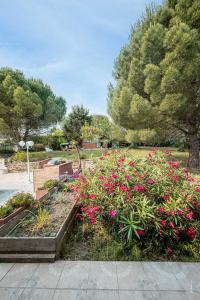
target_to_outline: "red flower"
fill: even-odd
[[[104,181],[106,179],[105,176],[101,176],[98,178],[102,181]]]
[[[84,193],[81,193],[80,195],[81,199],[86,199],[87,197],[88,196]]]
[[[105,151],[103,155],[105,156],[109,156],[110,155],[108,151],[106,151],[106,153]]]
[[[112,173],[111,177],[115,179],[116,177],[117,179],[117,176],[115,172],[112,172]]]
[[[134,190],[139,192],[144,193],[146,190],[147,189],[143,186],[139,185],[135,185]]]
[[[121,157],[119,160],[119,162],[124,162],[125,161],[125,157]]]
[[[171,220],[170,225],[170,227],[173,228],[175,227],[174,221],[173,223]]]
[[[167,201],[169,200],[170,196],[171,195],[167,194],[165,195],[164,196],[164,200]]]
[[[101,160],[102,160],[106,159],[103,157],[98,158]]]
[[[178,209],[178,211],[177,211],[180,216],[182,216],[184,214],[183,210]]]
[[[127,180],[130,180],[131,178],[130,174],[129,176],[128,174],[126,177]]]
[[[129,190],[130,188],[122,184],[120,184],[119,187],[120,190],[125,192]]]
[[[192,211],[190,212],[186,215],[189,220],[192,221],[193,219],[193,212]]]
[[[96,195],[92,194],[91,195],[90,193],[89,198],[92,200],[96,199]]]
[[[135,167],[135,163],[136,162],[133,161],[129,162],[129,165],[133,167],[134,165]]]
[[[161,214],[165,213],[165,209],[161,207],[160,209],[159,207],[159,211]]]
[[[171,211],[169,212],[170,216],[174,216],[175,214],[175,212],[173,211]]]
[[[176,241],[179,241],[180,239],[180,230],[177,229],[175,232],[175,237]]]
[[[109,215],[112,217],[116,217],[117,215],[117,211],[115,210],[110,210]]]
[[[199,186],[195,188],[195,192],[200,192],[200,187]]]
[[[170,161],[167,163],[173,168],[178,169],[179,167],[179,163],[178,162]]]
[[[180,179],[180,177],[176,175],[174,176],[173,177],[173,181],[176,183],[178,183]]]
[[[138,229],[137,232],[139,236],[144,236],[145,232],[144,229]]]
[[[160,220],[160,222],[162,226],[162,227],[166,227],[166,223],[167,224],[165,220]]]
[[[82,221],[83,219],[82,215],[79,213],[77,213],[75,217],[76,217],[77,220]]]
[[[188,228],[188,230],[186,232],[186,234],[188,237],[189,238],[192,240],[194,240],[196,237],[196,229],[192,227]]]

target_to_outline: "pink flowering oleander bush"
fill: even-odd
[[[200,188],[186,168],[182,168],[179,162],[174,161],[170,151],[166,150],[161,152],[154,148],[144,160],[134,159],[131,154],[131,151],[121,151],[115,150],[111,152],[105,152],[96,164],[94,170],[81,175],[77,181],[72,187],[77,193],[78,200],[81,206],[81,212],[76,216],[82,221],[92,227],[102,225],[115,240],[123,240],[124,245],[138,243],[141,247],[149,244],[156,243],[160,250],[169,254],[182,244],[186,245],[194,242],[198,237],[200,214]]]

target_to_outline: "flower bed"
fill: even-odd
[[[90,232],[90,239],[92,231],[94,238],[99,235],[101,240],[107,240],[107,244],[118,245],[123,253],[137,253],[131,257],[135,258],[140,252],[140,257],[156,258],[169,257],[177,259],[181,254],[199,259],[200,255],[199,231],[200,227],[200,187],[195,183],[195,179],[191,176],[185,168],[182,168],[178,162],[174,161],[170,151],[159,152],[154,148],[144,160],[134,160],[129,151],[125,152],[115,151],[111,153],[106,153],[100,159],[93,171],[82,176],[73,187],[77,193],[82,207],[81,212],[77,217],[82,223],[83,231]]]
[[[12,222],[3,226],[3,229],[0,230],[0,261],[12,261],[16,262],[22,261],[26,262],[40,261],[44,262],[53,261],[59,256],[61,246],[63,239],[71,229],[76,211],[77,211],[76,200],[74,197],[73,193],[63,192],[55,193],[48,198],[43,200],[42,202],[38,202],[30,210],[25,210],[22,218],[18,218]]]

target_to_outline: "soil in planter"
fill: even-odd
[[[43,201],[39,207],[31,210],[29,214],[18,223],[6,236],[15,237],[55,237],[66,217],[71,210],[75,202],[74,196],[72,193],[60,192],[59,193],[55,193],[48,199]]]

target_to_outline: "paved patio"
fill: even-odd
[[[76,262],[66,261],[59,261],[53,264],[18,264],[4,263],[0,264],[0,300],[17,299],[31,299],[43,300],[47,299],[62,300],[76,300],[115,300],[151,300],[162,299],[167,300],[171,299],[176,300],[195,300],[200,299],[200,264],[190,263],[148,262],[88,262],[80,261]]]
[[[27,172],[23,172],[19,173],[14,173],[0,174],[0,192],[3,192],[1,193],[0,194],[0,205],[1,205],[6,201],[6,197],[8,199],[11,195],[16,193],[19,192],[29,192],[33,194],[33,184],[31,183],[29,183],[28,178]],[[31,174],[31,179],[32,177],[32,172]]]

